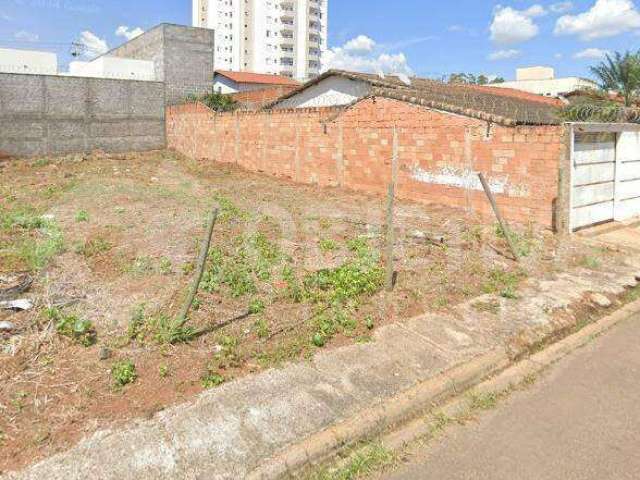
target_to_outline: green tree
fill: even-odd
[[[596,76],[602,89],[607,91],[612,90],[619,92],[624,97],[625,106],[631,106],[635,97],[638,93],[640,89],[640,57],[638,53],[634,54],[627,51],[626,53],[616,52],[612,55],[607,54],[604,60],[599,64],[590,68],[591,72]]]
[[[187,97],[187,101],[194,102],[199,102],[203,103],[208,107],[217,112],[223,112],[236,110],[239,106],[238,102],[236,101],[229,95],[222,94],[214,91],[212,91],[202,95],[190,95]]]
[[[447,81],[451,84],[457,84],[480,85],[486,85],[498,83],[504,83],[505,79],[501,77],[497,77],[491,80],[490,81],[489,77],[483,74],[477,76],[473,74],[467,73],[454,73],[449,76]]]

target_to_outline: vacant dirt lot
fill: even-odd
[[[620,253],[599,251],[580,243],[563,243],[535,226],[516,225],[514,239],[524,260],[519,264],[505,256],[506,242],[496,227],[462,210],[402,203],[397,206],[396,285],[392,294],[383,292],[384,199],[337,190],[306,187],[208,163],[199,164],[166,151],[146,154],[74,156],[65,158],[6,162],[0,166],[0,288],[11,283],[19,272],[30,272],[36,281],[24,296],[35,301],[35,308],[24,312],[0,312],[0,321],[10,321],[14,326],[0,335],[0,471],[15,469],[60,450],[99,428],[146,416],[239,376],[309,357],[318,349],[371,340],[371,331],[383,324],[429,311],[449,309],[457,303],[486,292],[517,299],[519,285],[532,277],[550,277],[572,265],[595,269],[620,260]],[[188,323],[182,326],[175,318],[194,275],[195,261],[209,211],[215,205],[221,209],[202,286]],[[498,305],[478,303],[478,309],[494,312]]]

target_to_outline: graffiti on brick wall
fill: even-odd
[[[412,179],[422,183],[433,184],[466,189],[482,191],[483,188],[478,176],[477,172],[466,169],[458,169],[451,167],[444,167],[438,172],[433,172],[427,171],[419,167],[413,167],[411,174]],[[529,185],[513,184],[509,182],[509,176],[494,176],[488,175],[487,180],[493,193],[507,195],[513,197],[530,197]]]

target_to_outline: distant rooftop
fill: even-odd
[[[224,76],[232,80],[237,83],[274,85],[300,85],[299,82],[287,77],[278,75],[253,73],[251,72],[241,72],[221,70],[216,70],[215,74]]]
[[[560,120],[557,113],[563,104],[560,100],[512,89],[498,89],[487,86],[480,86],[460,84],[449,84],[429,79],[413,77],[408,84],[396,76],[384,76],[331,69],[266,107],[272,107],[331,76],[337,76],[356,81],[364,81],[372,87],[367,95],[391,98],[507,125],[527,124],[531,125],[558,124]]]

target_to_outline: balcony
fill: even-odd
[[[321,41],[320,36],[314,34],[310,34],[308,38],[308,43],[311,48],[320,48],[320,43]]]

